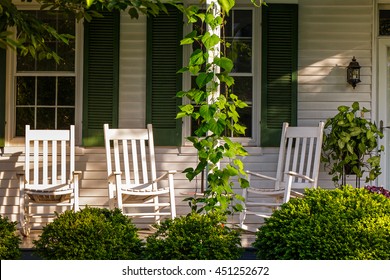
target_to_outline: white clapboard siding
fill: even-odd
[[[120,78],[119,89],[120,93],[119,100],[119,127],[123,127],[144,128],[146,120],[146,82],[146,16],[141,16],[137,19],[131,19],[128,13],[121,13],[120,48],[120,63],[119,68]]]
[[[372,103],[372,41],[373,5],[371,0],[349,0],[345,1],[317,0],[299,0],[299,57],[298,62],[299,66],[298,79],[298,125],[311,125],[319,120],[323,120],[337,113],[337,107],[341,105],[350,105],[356,100],[368,108],[374,107]],[[354,55],[361,66],[361,82],[354,90],[346,81],[346,68]]]

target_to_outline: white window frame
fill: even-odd
[[[245,10],[243,9],[252,10],[253,14],[252,30],[253,34],[252,41],[252,75],[253,79],[252,110],[252,137],[234,137],[233,139],[239,142],[244,146],[260,146],[260,113],[261,108],[260,104],[261,100],[261,9],[255,7],[251,4],[245,4],[241,5],[238,4],[232,9]],[[183,119],[182,139],[183,146],[192,146],[192,143],[185,138],[191,136],[191,119],[187,117]],[[186,45],[183,49],[183,67],[186,66],[189,60],[192,50],[191,45]],[[183,82],[182,86],[185,91],[191,89],[191,75],[187,71],[183,76]],[[185,24],[183,30],[184,36],[192,31],[192,24]],[[187,98],[183,98],[183,104],[189,104],[190,102]],[[240,76],[239,72],[237,75],[231,75],[234,76]]]
[[[6,71],[7,75],[6,80],[6,121],[5,136],[6,146],[24,146],[24,137],[17,137],[14,135],[16,123],[16,78],[18,75],[16,67],[17,65],[17,56],[16,51],[8,50],[6,57]],[[76,78],[75,87],[75,115],[76,137],[76,144],[81,144],[82,128],[81,124],[82,122],[82,116],[83,70],[83,22],[76,20],[75,33],[75,47],[76,51],[75,56],[75,69],[74,73],[56,71],[55,76],[61,75],[62,76],[73,76]],[[40,5],[33,2],[18,2],[14,3],[19,10],[40,10]],[[37,76],[44,76],[50,72],[41,71],[33,73],[32,71],[30,75]],[[10,29],[16,37],[16,28]]]

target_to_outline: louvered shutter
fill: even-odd
[[[287,122],[294,126],[297,122],[297,65],[298,43],[298,5],[294,4],[268,4],[262,11],[262,71],[261,136],[261,146],[279,146],[281,133],[282,123]]]
[[[176,73],[182,66],[182,49],[179,44],[183,34],[183,24],[182,13],[175,8],[168,6],[168,14],[162,13],[156,17],[148,17],[147,80],[147,122],[153,124],[154,136],[156,145],[165,146],[177,146],[181,145],[181,120],[175,118],[178,111],[178,107],[181,103],[180,99],[176,97],[176,93],[181,90],[182,86],[181,74]]]
[[[6,50],[1,48],[0,48],[0,147],[4,147],[5,145],[5,90],[6,70]]]
[[[119,82],[119,13],[115,12],[103,12],[104,18],[95,18],[90,22],[86,22],[85,27],[84,52],[84,84],[83,107],[83,146],[98,146],[103,145],[103,123],[109,123],[111,127],[117,127],[118,123],[118,106]]]

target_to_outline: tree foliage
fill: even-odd
[[[74,37],[68,34],[60,34],[54,27],[42,22],[31,14],[18,9],[10,0],[0,0],[0,48],[5,48],[9,47],[16,50],[22,55],[30,55],[35,58],[42,59],[54,59],[57,63],[61,59],[57,53],[49,47],[46,43],[54,40],[67,44]],[[127,11],[131,18],[138,18],[140,14],[152,15],[153,16],[157,15],[161,10],[166,12],[165,6],[158,0],[93,0],[36,0],[41,6],[41,10],[60,11],[74,15],[78,21],[82,19],[89,21],[96,17],[103,17],[99,12],[105,10],[113,11],[114,10]],[[10,28],[15,28],[17,31],[17,36],[13,35],[15,30],[11,31]]]
[[[0,0],[0,48],[5,48],[9,47],[13,49],[17,49],[21,55],[30,55],[39,59],[53,59],[59,62],[60,58],[56,52],[47,46],[46,42],[52,40],[56,40],[67,44],[72,37],[73,37],[67,34],[59,34],[55,28],[38,20],[37,18],[28,13],[18,10],[16,6],[9,0]],[[15,40],[13,32],[8,29],[11,28],[17,28],[17,35]]]

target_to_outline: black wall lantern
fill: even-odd
[[[360,68],[361,68],[359,64],[356,60],[355,55],[347,68],[347,82],[353,86],[354,89],[358,83],[361,82],[360,77]]]

